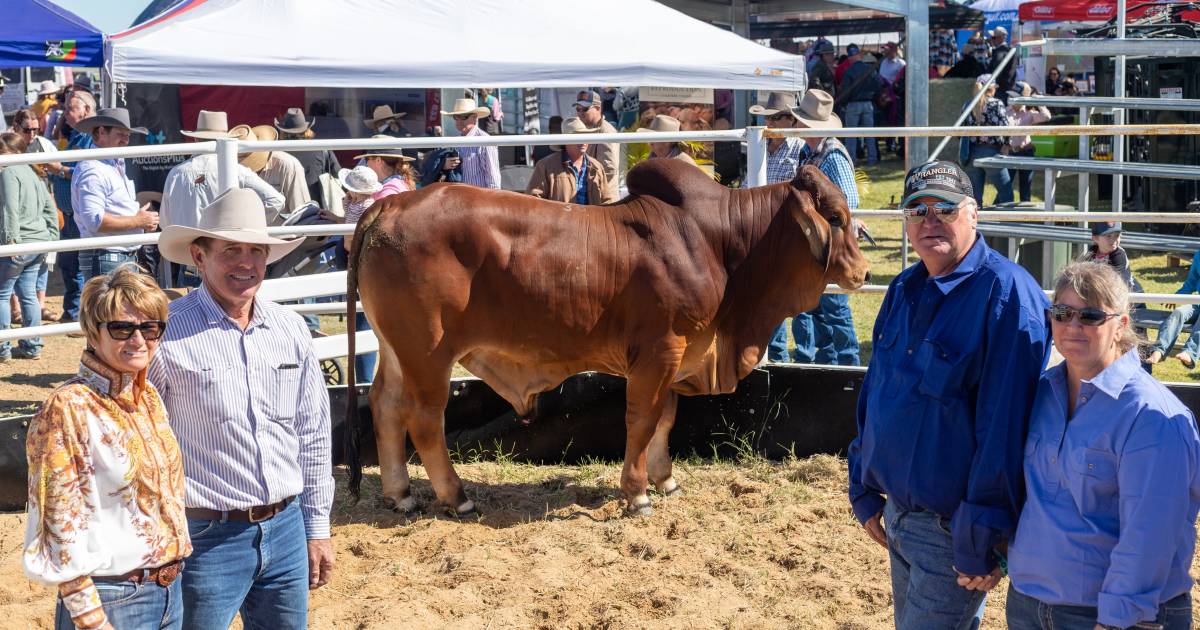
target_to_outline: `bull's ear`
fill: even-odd
[[[831,235],[829,223],[816,211],[817,197],[808,191],[797,190],[793,188],[790,192],[791,204],[790,210],[793,218],[804,235],[808,244],[813,258],[823,270],[827,270],[831,255]]]

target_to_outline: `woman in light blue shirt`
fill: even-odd
[[[1066,361],[1044,372],[1034,401],[1025,451],[1026,498],[1008,560],[1011,582],[1007,603],[1007,621],[1011,630],[1126,628],[1191,628],[1191,579],[1188,573],[1196,541],[1194,524],[1200,504],[1200,443],[1193,414],[1165,387],[1142,370],[1128,312],[1128,285],[1111,267],[1097,262],[1068,264],[1058,278],[1049,312],[1054,343]]]

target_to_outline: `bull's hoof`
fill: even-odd
[[[467,500],[456,507],[443,503],[438,503],[435,507],[439,512],[460,520],[466,520],[479,519],[481,515],[473,501]]]
[[[376,501],[376,505],[378,508],[392,511],[404,514],[409,514],[414,512],[418,509],[418,505],[414,497],[410,495],[404,497],[398,501],[391,497],[383,496]]]
[[[631,516],[648,517],[653,515],[653,510],[649,499],[646,495],[642,495],[629,502],[626,508],[626,515]]]
[[[656,484],[657,491],[665,497],[670,497],[682,494],[682,488],[675,481],[672,476],[660,484]]]

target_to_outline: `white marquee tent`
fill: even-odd
[[[250,0],[186,0],[161,16],[108,39],[107,75],[118,83],[141,83],[319,87],[394,87],[480,86],[501,87],[575,87],[582,84],[798,90],[806,85],[803,57],[778,52],[650,0]]]

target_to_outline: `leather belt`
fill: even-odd
[[[137,569],[121,575],[113,576],[92,576],[93,582],[122,582],[145,583],[153,582],[163,587],[168,587],[178,578],[183,568],[183,560],[178,560],[155,568],[145,569]]]
[[[234,510],[224,511],[201,508],[186,508],[186,517],[195,520],[204,520],[235,521],[254,523],[265,521],[270,519],[282,512],[296,497],[290,497],[275,503],[259,506],[254,506],[244,510]]]

